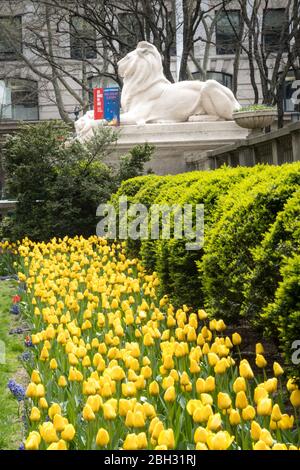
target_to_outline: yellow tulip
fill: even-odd
[[[230,423],[232,426],[236,426],[241,423],[241,418],[238,410],[233,409],[230,411],[229,418]]]
[[[257,367],[261,368],[265,368],[267,364],[267,362],[263,355],[259,354],[256,355],[256,360],[255,360]]]
[[[237,377],[233,384],[233,391],[236,393],[240,392],[238,391],[242,391],[246,392],[247,387],[246,382],[244,377]]]
[[[149,384],[149,392],[151,396],[155,396],[159,394],[159,384],[155,381],[154,381]]]
[[[260,386],[259,386],[255,388],[254,393],[254,400],[257,405],[258,403],[261,399],[266,398],[268,397],[268,393],[266,389],[264,387]]]
[[[40,410],[36,407],[34,407],[31,409],[30,418],[29,416],[30,421],[35,422],[40,420],[41,416]]]
[[[176,395],[174,386],[170,386],[172,387],[167,388],[166,392],[164,394],[164,400],[167,402],[174,402],[176,399]]]
[[[256,354],[256,355],[260,355],[264,354],[264,348],[262,344],[261,343],[257,343],[256,346],[255,350]]]
[[[67,382],[66,378],[62,375],[59,377],[58,384],[61,387],[65,387],[67,386]]]
[[[277,422],[281,420],[282,416],[282,414],[280,408],[278,404],[275,404],[273,407],[271,415],[271,420]]]
[[[268,398],[263,398],[258,402],[257,407],[257,414],[263,416],[271,415],[272,409],[272,400]]]
[[[61,408],[59,404],[55,403],[53,403],[50,407],[48,411],[48,416],[49,414],[50,419],[54,419],[52,418],[57,414],[61,414]]]
[[[96,438],[96,444],[100,447],[105,447],[109,443],[110,439],[109,435],[106,429],[102,428],[100,428],[97,433]]]
[[[272,450],[288,450],[286,445],[282,443],[277,443],[273,445]]]
[[[194,441],[197,445],[198,442],[206,443],[209,433],[206,429],[202,427],[197,427],[194,433]]]
[[[56,431],[60,432],[64,430],[66,425],[68,424],[68,420],[67,419],[62,417],[61,415],[57,414],[53,416],[53,424],[56,430]]]
[[[244,391],[240,391],[236,394],[236,398],[235,403],[236,408],[243,409],[247,407],[248,405],[248,401],[246,395]]]
[[[258,441],[260,439],[261,431],[262,431],[260,425],[256,421],[252,421],[251,426],[251,438],[256,441]]]
[[[240,362],[239,371],[240,376],[246,379],[252,379],[254,376],[254,374],[247,360],[243,360]]]
[[[35,431],[31,431],[25,442],[25,449],[28,450],[38,450],[41,441],[41,437],[39,433]]]
[[[217,397],[218,407],[218,408],[222,409],[226,409],[230,408],[232,402],[230,396],[226,393],[219,392]]]
[[[199,442],[196,445],[196,450],[208,450],[208,448],[205,443]]]
[[[56,359],[52,358],[54,359],[51,359],[50,363],[49,366],[50,364],[50,369],[54,370],[57,369],[58,365]]]
[[[208,429],[212,431],[216,431],[222,426],[222,422],[221,417],[219,413],[216,413],[216,414],[209,416],[208,422],[207,425]]]
[[[237,333],[233,333],[232,336],[232,344],[236,346],[241,344],[242,340],[241,336]]]
[[[112,420],[116,418],[116,412],[114,408],[111,404],[105,403],[103,405],[103,413],[104,419],[108,420]]]
[[[63,440],[68,441],[72,441],[74,438],[76,433],[75,430],[74,426],[71,424],[66,424],[65,428],[64,429],[61,433],[61,436]]]
[[[274,376],[275,375],[277,377],[283,374],[284,372],[284,371],[278,362],[274,362],[273,365]]]
[[[35,383],[36,384],[42,383],[41,382],[41,380],[40,375],[38,370],[33,370],[31,376],[31,381]]]
[[[262,440],[260,440],[253,445],[253,450],[270,450],[270,447]]]
[[[52,442],[56,442],[59,440],[55,429],[53,423],[49,422],[46,422],[41,425],[39,429],[39,430],[42,437],[45,442],[51,444]]]
[[[123,445],[123,449],[126,450],[137,450],[139,446],[138,438],[136,434],[128,434],[125,439]]]
[[[168,449],[174,449],[175,447],[175,441],[173,429],[168,429],[166,430],[162,430],[159,435],[158,438],[158,445],[166,445]]]
[[[244,421],[249,421],[253,420],[256,414],[255,408],[253,406],[249,405],[247,407],[242,410],[242,417]]]
[[[227,450],[231,445],[234,439],[234,437],[230,435],[227,431],[220,431],[216,434],[211,434],[209,435],[207,440],[208,446],[210,450]]]
[[[290,401],[294,408],[296,408],[300,407],[300,390],[298,389],[294,390],[293,390],[290,396]]]
[[[144,432],[142,432],[137,435],[138,449],[146,449],[148,447],[148,443],[146,433]]]
[[[83,419],[86,421],[91,421],[96,419],[95,415],[90,405],[86,404],[83,409],[82,416],[83,414]]]
[[[264,441],[268,446],[272,446],[273,442],[273,439],[270,432],[266,429],[262,429],[261,432],[260,436],[260,440]]]

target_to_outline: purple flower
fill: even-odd
[[[18,315],[20,313],[20,309],[18,304],[13,304],[10,310],[11,313],[15,315]]]
[[[19,450],[25,450],[25,446],[24,443],[21,443],[18,449]]]
[[[25,390],[23,386],[19,384],[14,380],[10,379],[7,385],[10,391],[19,402],[25,399]]]

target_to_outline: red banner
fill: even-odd
[[[94,119],[97,120],[103,119],[104,109],[104,103],[103,92],[103,88],[95,88],[94,91]]]

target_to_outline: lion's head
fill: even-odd
[[[160,80],[169,83],[163,74],[163,69],[161,57],[156,47],[145,41],[143,41],[138,43],[137,47],[118,62],[118,71],[119,75],[124,81],[124,85],[122,93],[122,108],[126,111],[128,111],[130,100],[133,94],[135,95],[140,92],[147,89],[155,82]]]

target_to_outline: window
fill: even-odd
[[[14,17],[0,17],[0,60],[4,61],[18,60],[18,52],[22,51],[22,16],[16,16]]]
[[[37,82],[23,79],[9,79],[1,80],[0,78],[0,119],[5,120],[22,120],[27,121],[39,119],[38,104],[38,91]]]
[[[240,20],[240,10],[231,10],[229,11],[219,11],[215,13],[218,15],[216,26],[216,53],[219,55],[231,54],[235,54],[238,46],[238,38],[240,34],[241,23]]]
[[[71,58],[76,60],[89,59],[95,59],[97,56],[97,52],[96,31],[93,26],[83,19],[76,16],[72,16],[70,24],[70,38]]]
[[[226,73],[220,72],[208,71],[207,74],[207,79],[211,79],[215,80],[230,89],[232,89],[232,75]]]
[[[284,8],[279,9],[268,9],[264,10],[263,21],[263,38],[265,51],[268,53],[273,52],[277,53],[279,48],[282,43],[281,36],[283,32],[284,53],[288,51],[288,19],[286,22],[286,13]]]
[[[289,71],[285,79],[285,81],[283,87],[283,107],[285,112],[294,112],[298,113],[300,109],[299,104],[293,101],[298,99],[296,98],[299,98],[298,92],[294,95],[297,91],[298,87],[296,86],[297,82],[295,83],[296,79],[294,71]]]
[[[120,54],[125,56],[129,52],[135,49],[139,41],[143,40],[143,36],[141,30],[138,19],[135,15],[128,13],[120,13],[118,16],[118,26]]]
[[[231,89],[232,89],[232,75],[226,73],[220,72],[211,71],[207,71],[206,75],[206,79],[212,79]],[[195,79],[201,79],[201,76],[199,72],[198,72],[191,73]]]

